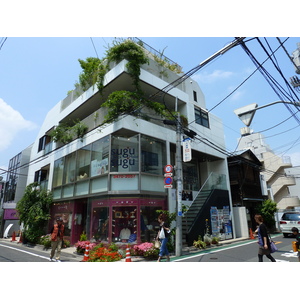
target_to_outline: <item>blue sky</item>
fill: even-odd
[[[66,97],[68,91],[73,89],[81,69],[77,59],[84,59],[91,56],[96,56],[95,47],[99,58],[103,57],[107,46],[112,44],[113,37],[76,37],[8,37],[0,51],[0,168],[7,169],[9,159],[34,142],[47,112],[58,102]],[[256,68],[241,46],[237,46],[215,60],[192,76],[199,84],[206,98],[206,107],[209,111],[214,107],[247,78]],[[235,150],[240,133],[240,128],[245,126],[233,112],[234,109],[256,102],[259,106],[279,100],[260,72],[257,72],[235,92],[210,112],[223,119],[227,151],[231,152]],[[232,41],[235,37],[170,37],[138,36],[145,42],[157,50],[164,51],[165,55],[182,66],[184,72],[188,71]],[[279,156],[291,156],[294,165],[300,165],[299,123],[293,117],[280,125],[264,132],[267,142]],[[255,132],[266,130],[289,118],[291,114],[283,104],[278,104],[256,112],[251,127]],[[286,80],[295,75],[294,67],[283,49],[280,49],[274,54]],[[267,56],[256,40],[247,42],[247,46],[260,62],[264,61]],[[263,65],[269,73],[286,89],[282,79],[271,63],[267,62]],[[290,55],[296,48],[300,38],[291,37],[283,44]],[[268,37],[267,40],[273,50],[280,45],[275,37]],[[285,41],[286,37],[280,37],[281,41]],[[300,93],[296,93],[300,99]],[[259,38],[264,42],[264,38]]]

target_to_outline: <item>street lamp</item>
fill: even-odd
[[[251,104],[234,110],[234,112],[247,127],[249,127],[251,123],[255,113],[258,109],[260,109],[276,104],[281,103],[288,104],[296,106],[300,106],[300,102],[281,101],[277,101],[258,107],[259,106],[255,103]]]

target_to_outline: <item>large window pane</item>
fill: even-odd
[[[66,184],[74,182],[76,179],[75,173],[76,167],[76,152],[73,152],[65,157],[64,172],[64,178],[63,183]]]
[[[103,174],[108,173],[108,167],[109,147],[109,137],[105,137],[105,138],[99,140],[93,143],[92,146],[91,163],[90,167],[91,171],[90,175],[91,177]]]
[[[165,142],[163,142],[157,139],[148,136],[142,135],[141,138],[141,171],[144,172],[158,175],[162,175],[163,173],[163,169],[166,164],[166,147]]]
[[[59,186],[62,185],[63,177],[64,162],[64,158],[60,158],[54,162],[54,168],[53,183],[53,187]]]
[[[129,133],[125,135],[119,135],[115,134],[112,138],[111,155],[111,172],[135,172],[139,171],[138,140],[138,135],[132,135]]]
[[[77,151],[77,180],[82,180],[90,177],[90,173],[91,153],[91,145],[89,145],[87,146],[82,148]]]

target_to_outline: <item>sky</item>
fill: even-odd
[[[67,96],[68,91],[73,89],[81,70],[78,60],[97,56],[103,59],[107,48],[116,38],[106,37],[9,37],[5,40],[1,38],[2,42],[0,54],[0,168],[6,170],[10,159],[35,141],[40,128],[47,113],[52,107]],[[232,152],[236,149],[241,127],[245,126],[234,113],[235,109],[255,102],[260,106],[280,100],[261,73],[257,71],[249,78],[247,77],[257,69],[254,64],[241,46],[236,46],[224,54],[218,57],[194,74],[192,78],[197,81],[205,96],[207,109],[223,120],[227,152]],[[267,142],[276,154],[280,156],[290,156],[294,166],[300,165],[299,122],[291,114],[284,104],[277,104],[257,111],[250,127],[255,132],[263,132]],[[233,41],[235,37],[164,37],[138,36],[141,40],[179,64],[183,68],[183,72],[187,72]],[[275,58],[285,78],[289,81],[290,77],[296,75],[294,67],[286,53],[292,54],[297,47],[300,38],[294,37],[280,37],[281,42],[285,41],[284,46],[287,53],[281,48],[276,51]],[[246,37],[246,45],[261,64],[268,56],[256,39]],[[282,78],[271,62],[267,61],[263,66],[278,82],[286,90],[288,90]],[[274,50],[280,45],[275,37],[259,38],[262,43]],[[296,90],[293,98],[300,97]],[[228,95],[240,85],[236,92]]]

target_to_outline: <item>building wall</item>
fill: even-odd
[[[114,188],[114,180],[122,179],[128,174],[123,169],[116,173],[108,173],[108,180],[112,185],[113,189],[99,189],[98,193],[92,194],[80,193],[75,196],[60,198],[53,189],[55,202],[52,211],[52,217],[60,213],[66,223],[71,225],[73,232],[70,238],[74,243],[82,231],[88,231],[90,239],[95,232],[93,232],[93,217],[102,215],[104,220],[109,220],[108,229],[110,233],[114,232],[113,219],[119,222],[118,214],[114,208],[118,203],[121,208],[119,213],[123,216],[129,215],[136,223],[131,226],[138,226],[138,241],[142,236],[143,215],[139,213],[140,208],[146,210],[148,219],[153,213],[149,207],[162,209],[174,208],[174,198],[172,191],[164,189],[162,183],[155,185],[154,180],[149,191],[133,190],[129,186],[136,185],[141,186],[142,182],[134,183],[136,177],[125,177],[128,181],[128,188]],[[77,139],[66,145],[60,145],[53,142],[51,151],[46,154],[44,150],[39,151],[39,143],[41,138],[62,121],[78,112],[84,113],[85,109],[97,104],[97,110],[100,106],[97,86],[90,88],[76,99],[69,101],[68,97],[55,105],[48,113],[37,137],[33,144],[30,159],[36,163],[29,165],[27,185],[33,182],[35,173],[47,166],[49,171],[48,182],[48,189],[52,190],[54,185],[54,162],[85,147],[102,138],[109,137],[119,130],[126,131],[131,131],[161,140],[166,143],[166,163],[174,162],[174,151],[169,148],[176,143],[176,131],[171,127],[154,121],[150,122],[128,115],[111,124],[98,128],[90,129],[82,139]],[[198,84],[190,78],[168,92],[168,96],[173,98],[173,107],[177,96],[179,111],[187,116],[189,123],[192,123],[189,128],[196,131],[198,135],[207,139],[225,149],[225,142],[222,122],[219,118],[209,113],[209,128],[200,125],[195,122],[195,107],[205,110],[205,98]],[[192,142],[192,148],[196,158],[200,184],[206,180],[212,171],[227,176],[228,191],[229,187],[227,164],[225,155],[215,150],[204,143]],[[144,86],[150,88],[163,89],[171,79],[169,77],[158,76],[159,71],[153,62],[148,66],[142,66],[140,78]],[[114,87],[117,91],[119,85],[126,85],[126,63],[124,59],[107,73],[104,80],[105,86]],[[136,175],[141,180],[141,175],[138,169]],[[171,78],[178,78],[177,74],[173,73]],[[198,93],[196,102],[194,98],[194,92]],[[148,224],[152,229],[158,224]],[[137,211],[135,218],[132,217],[135,210]],[[155,177],[149,176],[149,182]],[[121,176],[116,179],[112,176]],[[132,220],[129,216],[128,223]],[[93,117],[93,112],[89,115]]]

